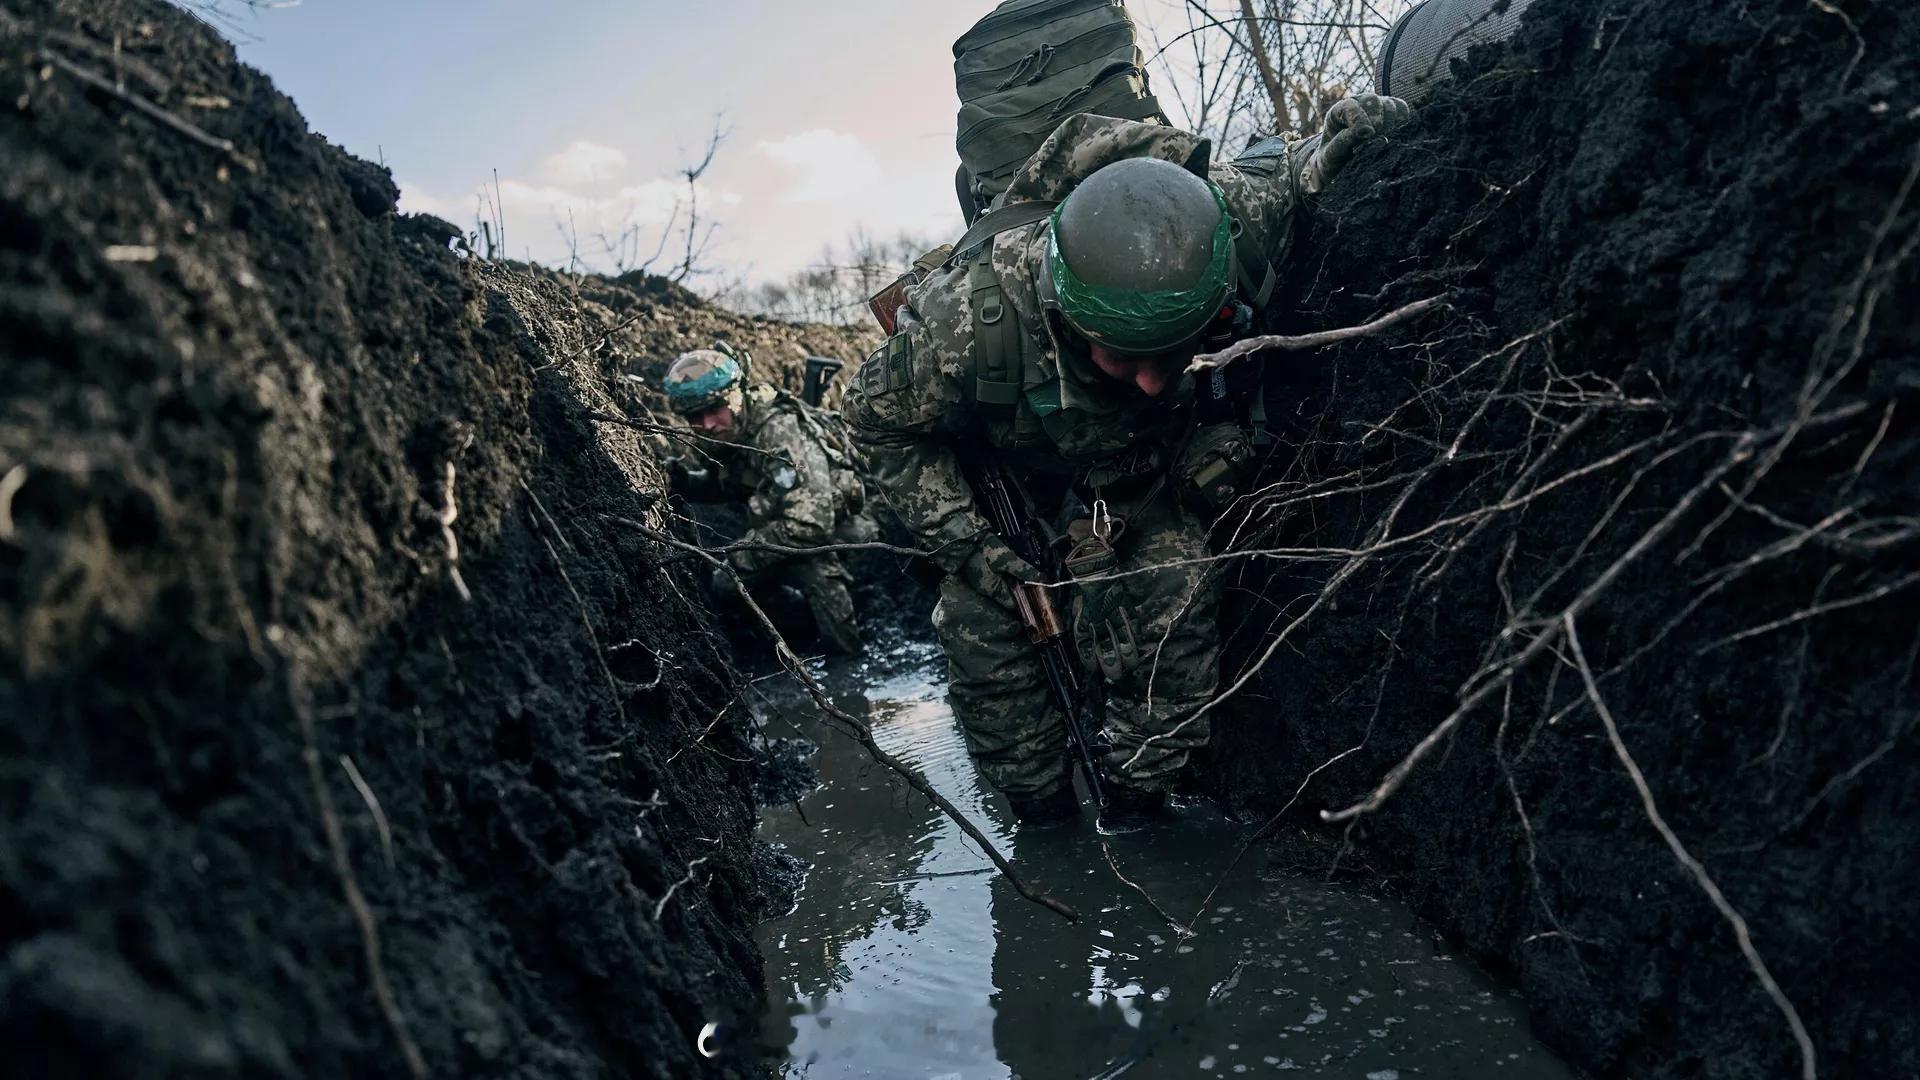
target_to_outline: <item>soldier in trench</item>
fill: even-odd
[[[663,384],[670,405],[702,438],[695,463],[679,457],[668,461],[673,490],[695,502],[744,502],[750,527],[727,560],[747,588],[791,586],[804,601],[821,642],[832,651],[850,655],[861,648],[849,575],[838,552],[781,550],[869,541],[878,530],[865,508],[865,494],[856,455],[839,429],[839,421],[775,387],[750,383],[740,357],[722,347],[683,353],[670,367]],[[716,570],[714,589],[722,598],[735,595],[734,575]]]
[[[993,460],[1021,479],[1041,521],[1068,510],[1065,565],[1073,577],[1072,630],[1084,665],[1105,675],[1104,727],[1092,741],[1106,793],[1100,828],[1111,833],[1142,828],[1158,815],[1190,753],[1209,739],[1203,707],[1215,694],[1219,676],[1218,583],[1205,564],[1210,526],[1246,482],[1258,405],[1258,360],[1243,359],[1199,382],[1181,375],[1195,353],[1248,333],[1289,253],[1295,209],[1328,182],[1362,141],[1392,131],[1411,115],[1403,100],[1364,94],[1336,103],[1320,136],[1301,142],[1271,137],[1227,164],[1212,165],[1208,140],[1162,124],[1079,114],[1062,123],[1016,173],[995,214],[1033,203],[1023,222],[999,231],[977,223],[955,253],[906,291],[894,334],[861,366],[843,404],[876,486],[944,574],[933,622],[949,663],[949,697],[979,768],[1025,822],[1059,820],[1077,815],[1065,725],[1051,698],[1041,662],[1016,614],[1012,583],[1048,579],[1013,553],[981,515],[967,480],[968,461]]]

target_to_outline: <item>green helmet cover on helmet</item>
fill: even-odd
[[[743,378],[743,372],[738,362],[726,354],[713,349],[702,349],[682,354],[670,366],[662,383],[671,409],[683,415],[703,412],[728,400],[729,394]]]
[[[1223,192],[1209,180],[1180,170],[1210,193],[1219,213],[1208,237],[1206,261],[1188,283],[1158,289],[1096,283],[1074,270],[1061,236],[1063,216],[1072,204],[1071,196],[1056,209],[1049,222],[1047,264],[1053,301],[1069,325],[1092,342],[1122,352],[1147,354],[1168,351],[1191,341],[1212,321],[1232,293],[1233,220]],[[1121,201],[1134,212],[1157,210],[1148,200]],[[1102,276],[1123,278],[1136,268],[1124,267]],[[1170,217],[1192,212],[1192,207],[1168,207]],[[1121,238],[1123,253],[1128,239],[1137,240],[1137,236]],[[1181,253],[1192,260],[1199,252]]]

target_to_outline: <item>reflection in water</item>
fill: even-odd
[[[1021,830],[974,772],[944,698],[937,655],[924,646],[833,670],[826,681],[847,709],[868,716],[883,747],[921,766],[935,786],[984,827],[1032,878],[1082,912],[1076,926],[1020,898],[937,810],[821,723],[798,692],[777,691],[765,705],[819,741],[822,786],[800,804],[766,812],[762,836],[814,864],[796,910],[759,927],[771,1000],[761,1041],[787,1055],[788,1077],[1143,1077],[1285,1073],[1356,1078],[1467,1077],[1562,1078],[1574,1075],[1532,1040],[1516,999],[1458,960],[1406,908],[1355,890],[1262,870],[1251,855],[1184,942],[1112,873],[1090,821],[1049,830]],[[1189,917],[1230,858],[1245,830],[1207,810],[1188,810],[1158,829],[1109,841],[1125,874],[1181,918]]]

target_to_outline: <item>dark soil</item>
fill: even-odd
[[[1526,988],[1540,1034],[1596,1076],[1748,1078],[1801,1075],[1797,1045],[1722,918],[1653,828],[1592,704],[1559,616],[1570,609],[1600,694],[1673,830],[1751,927],[1753,945],[1809,1029],[1824,1076],[1920,1076],[1920,859],[1920,691],[1915,682],[1920,521],[1920,260],[1920,10],[1910,4],[1789,0],[1713,5],[1539,1],[1511,52],[1478,53],[1406,136],[1365,152],[1312,217],[1285,307],[1302,329],[1349,325],[1446,288],[1458,290],[1450,311],[1384,337],[1274,361],[1270,403],[1285,439],[1244,547],[1291,549],[1238,571],[1232,657],[1254,663],[1284,625],[1295,624],[1218,729],[1217,777],[1242,801],[1277,809],[1329,758],[1362,746],[1307,784],[1304,805],[1336,809],[1353,804],[1477,688],[1495,687],[1349,835],[1470,950]]]
[[[771,901],[757,878],[745,733],[717,717],[737,686],[695,578],[616,519],[660,523],[658,444],[651,434],[586,418],[644,402],[620,376],[674,333],[615,324],[635,311],[662,325],[683,296],[483,264],[449,251],[450,225],[395,215],[391,177],[310,135],[295,106],[179,9],[137,0],[6,0],[0,7],[0,336],[0,1022],[10,1076],[692,1075],[753,1073],[742,1059],[703,1060],[693,1046],[703,1024],[756,1014],[759,965],[747,927]],[[830,349],[770,324],[713,316],[804,351]],[[148,101],[208,137],[160,123],[127,100]],[[697,313],[674,334],[704,337]]]

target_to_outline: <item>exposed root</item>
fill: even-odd
[[[387,817],[378,798],[360,772],[350,756],[342,754],[338,760],[371,814],[381,841],[384,855],[390,869],[396,868],[397,863],[391,830]]]
[[[680,879],[670,884],[666,891],[655,904],[652,915],[654,922],[659,923],[668,904],[679,889],[692,883],[696,876],[698,867],[709,861],[712,856],[704,855],[691,859],[687,864],[685,875]]]
[[[622,700],[623,694],[620,686],[609,666],[592,625],[587,606],[568,573],[560,555],[550,539],[543,534],[539,537],[550,555],[557,570],[574,601],[595,658],[609,688],[611,703],[624,728],[626,717]]]
[[[1299,335],[1259,335],[1237,341],[1220,351],[1196,356],[1186,370],[1190,372],[1204,371],[1223,366],[1243,356],[1270,349],[1296,351],[1320,347],[1339,342],[1378,334],[1433,310],[1445,307],[1451,298],[1451,294],[1442,294],[1405,305],[1364,324]]]
[[[1569,610],[1562,619],[1568,647],[1582,677],[1589,700],[1602,721],[1615,754],[1625,768],[1640,797],[1645,814],[1674,855],[1733,930],[1741,952],[1762,987],[1785,1018],[1800,1052],[1802,1080],[1817,1080],[1816,1052],[1813,1042],[1795,1007],[1782,991],[1753,944],[1747,921],[1735,910],[1699,860],[1691,854],[1663,818],[1646,779],[1624,743],[1614,719],[1598,689],[1597,683],[1579,642],[1575,614]]]
[[[446,463],[442,492],[442,507],[436,514],[447,550],[449,562],[448,574],[463,602],[471,602],[472,594],[462,578],[459,568],[459,546],[451,525],[458,519],[458,509],[455,492],[456,470],[454,463],[450,460]]]
[[[322,771],[312,709],[296,687],[288,686],[290,706],[297,717],[304,746],[302,755],[332,861],[346,902],[359,929],[370,983],[380,1010],[400,1048],[409,1073],[418,1080],[429,1075],[425,1060],[412,1038],[393,995],[383,964],[376,920],[358,884],[344,836]]]
[[[29,472],[25,464],[16,464],[0,478],[0,540],[11,542],[15,534],[15,524],[12,512],[12,505],[15,497],[28,479]]]

